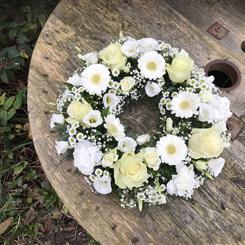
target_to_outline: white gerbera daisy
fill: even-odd
[[[103,119],[102,119],[100,111],[96,110],[93,110],[89,112],[83,119],[83,121],[87,127],[96,127],[102,124],[103,123]]]
[[[110,80],[110,73],[109,71],[104,65],[100,64],[93,64],[84,69],[84,70],[81,75],[82,76],[83,84],[84,87],[89,94],[95,94],[99,95],[107,89],[108,84]]]
[[[176,165],[180,163],[180,162],[184,160],[187,154],[187,148],[185,143],[184,140],[177,136],[173,135],[168,135],[160,138],[156,145],[158,153],[161,156],[162,162],[166,163],[170,165]]]
[[[165,73],[165,61],[163,57],[155,51],[151,51],[143,54],[138,60],[138,66],[140,70],[142,75],[146,78],[150,79],[154,79],[161,78]]]
[[[195,114],[197,114],[197,110],[200,104],[200,100],[197,94],[192,93],[184,91],[179,93],[172,99],[171,103],[171,107],[172,113],[176,115],[178,117],[185,118],[189,118],[193,116]]]
[[[113,109],[114,111],[114,108],[115,110],[120,100],[119,97],[112,93],[108,93],[104,95],[103,98],[103,103],[105,108],[109,107],[111,112]]]
[[[131,57],[136,58],[138,55],[139,54],[138,49],[139,46],[138,41],[134,40],[136,39],[131,39],[129,40],[128,40],[122,45],[121,50],[124,55],[128,57]]]
[[[125,135],[124,131],[124,127],[120,122],[119,118],[116,118],[115,115],[108,115],[105,119],[106,124],[104,125],[110,135],[114,137],[117,140],[124,137]]]

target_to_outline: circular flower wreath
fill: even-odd
[[[229,100],[225,97],[221,97],[218,90],[213,83],[214,77],[206,77],[203,70],[194,65],[193,61],[183,49],[172,48],[169,44],[149,38],[145,38],[138,40],[128,37],[122,37],[105,48],[98,53],[77,54],[82,63],[80,68],[69,78],[64,92],[59,97],[57,101],[57,112],[52,115],[50,124],[51,128],[55,127],[60,134],[62,141],[56,141],[56,147],[58,154],[65,153],[73,154],[74,166],[85,175],[85,179],[92,186],[91,190],[101,194],[118,193],[122,207],[137,207],[141,210],[147,206],[164,204],[169,195],[181,196],[185,198],[191,198],[194,189],[200,186],[206,177],[211,179],[219,175],[224,165],[225,160],[219,157],[225,147],[229,146],[230,136],[226,128],[226,121],[231,116]],[[126,102],[144,97],[156,97],[159,102],[155,110],[159,110],[160,122],[158,130],[152,135],[144,134],[134,138],[127,133],[119,118],[120,113],[124,110]]]

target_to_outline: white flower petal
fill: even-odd
[[[91,65],[92,64],[96,64],[98,61],[98,57],[96,53],[92,52],[90,53],[88,53],[82,56],[83,55],[79,55],[79,59],[80,58],[85,61],[87,66]]]
[[[138,144],[138,145],[142,145],[150,141],[150,135],[148,134],[142,134],[144,135],[139,135],[136,140]]]
[[[76,73],[74,73],[72,77],[70,77],[67,81],[67,83],[71,84],[75,86],[82,86],[83,84],[82,79],[80,75]]]
[[[124,131],[124,127],[120,122],[119,118],[116,118],[115,115],[108,115],[105,119],[105,125],[104,125],[107,130],[109,134],[109,135],[113,136],[116,140],[118,140],[124,137],[125,135]]]
[[[109,107],[111,112],[112,111],[115,109],[116,109],[117,106],[120,101],[119,97],[112,93],[108,93],[104,95],[103,98],[103,103],[105,108]]]
[[[149,97],[153,97],[157,95],[161,92],[161,88],[157,83],[151,82],[147,82],[146,86],[145,87],[145,91],[147,96]]]
[[[127,137],[120,139],[118,143],[118,149],[122,152],[134,152],[137,145],[136,141],[132,138],[130,137]]]
[[[225,159],[221,157],[220,158],[214,159],[212,159],[207,162],[208,168],[211,174],[215,177],[217,177],[221,172],[223,168],[225,163]]]
[[[55,147],[58,155],[62,154],[66,152],[68,150],[69,146],[67,141],[56,141]]]
[[[58,114],[54,113],[55,114],[52,114],[50,122],[50,127],[51,129],[55,127],[55,123],[58,124],[64,124],[64,116],[62,114]]]
[[[111,177],[109,176],[103,176],[101,177],[97,177],[94,181],[93,185],[96,191],[101,194],[108,194],[112,192],[111,181]]]
[[[103,119],[102,119],[100,111],[96,110],[93,110],[89,112],[83,119],[83,121],[87,127],[97,127],[103,123]]]

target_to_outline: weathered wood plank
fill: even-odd
[[[230,149],[226,150],[223,154],[227,161],[223,173],[214,181],[208,181],[195,193],[192,202],[176,199],[162,207],[150,208],[144,217],[136,210],[121,209],[117,200],[112,194],[110,198],[93,194],[84,180],[82,175],[74,171],[71,161],[67,161],[56,155],[54,147],[54,143],[57,136],[49,130],[49,112],[52,108],[48,102],[54,102],[56,97],[63,88],[64,82],[72,71],[76,69],[79,64],[76,57],[75,45],[81,48],[83,52],[87,52],[100,49],[112,40],[117,38],[120,30],[123,29],[127,34],[135,37],[150,36],[165,40],[174,46],[183,47],[189,52],[199,65],[203,66],[209,61],[216,58],[227,58],[234,61],[234,56],[228,48],[223,46],[202,33],[199,29],[165,2],[161,1],[103,1],[69,0],[61,2],[50,17],[41,34],[33,54],[29,75],[28,92],[28,107],[32,133],[36,150],[45,172],[48,178],[60,197],[71,213],[86,230],[103,244],[219,244],[245,244],[244,225],[244,174],[245,149],[244,130],[238,133]],[[232,110],[239,117],[245,116],[244,100],[244,82],[238,89],[228,94],[232,102]],[[133,126],[136,131],[141,127],[140,132],[153,130],[155,121],[151,121],[142,128],[141,124],[145,121],[140,112],[150,111],[137,105],[137,117],[134,121]],[[244,74],[244,66],[241,61],[235,61]],[[147,105],[152,111],[152,106]],[[238,119],[241,127],[242,122]]]

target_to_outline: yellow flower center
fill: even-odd
[[[91,82],[96,85],[96,84],[100,83],[101,79],[101,78],[100,74],[94,73],[96,74],[93,74],[91,78]]]
[[[176,147],[174,145],[170,144],[166,147],[166,149],[167,153],[171,155],[176,153]]]
[[[188,109],[190,107],[190,103],[187,101],[182,101],[180,104],[180,108],[184,110]]]
[[[96,119],[94,118],[90,118],[89,121],[91,123],[95,123],[96,121]]]
[[[157,68],[157,64],[153,61],[152,61],[148,63],[147,66],[148,70],[155,71]]]

